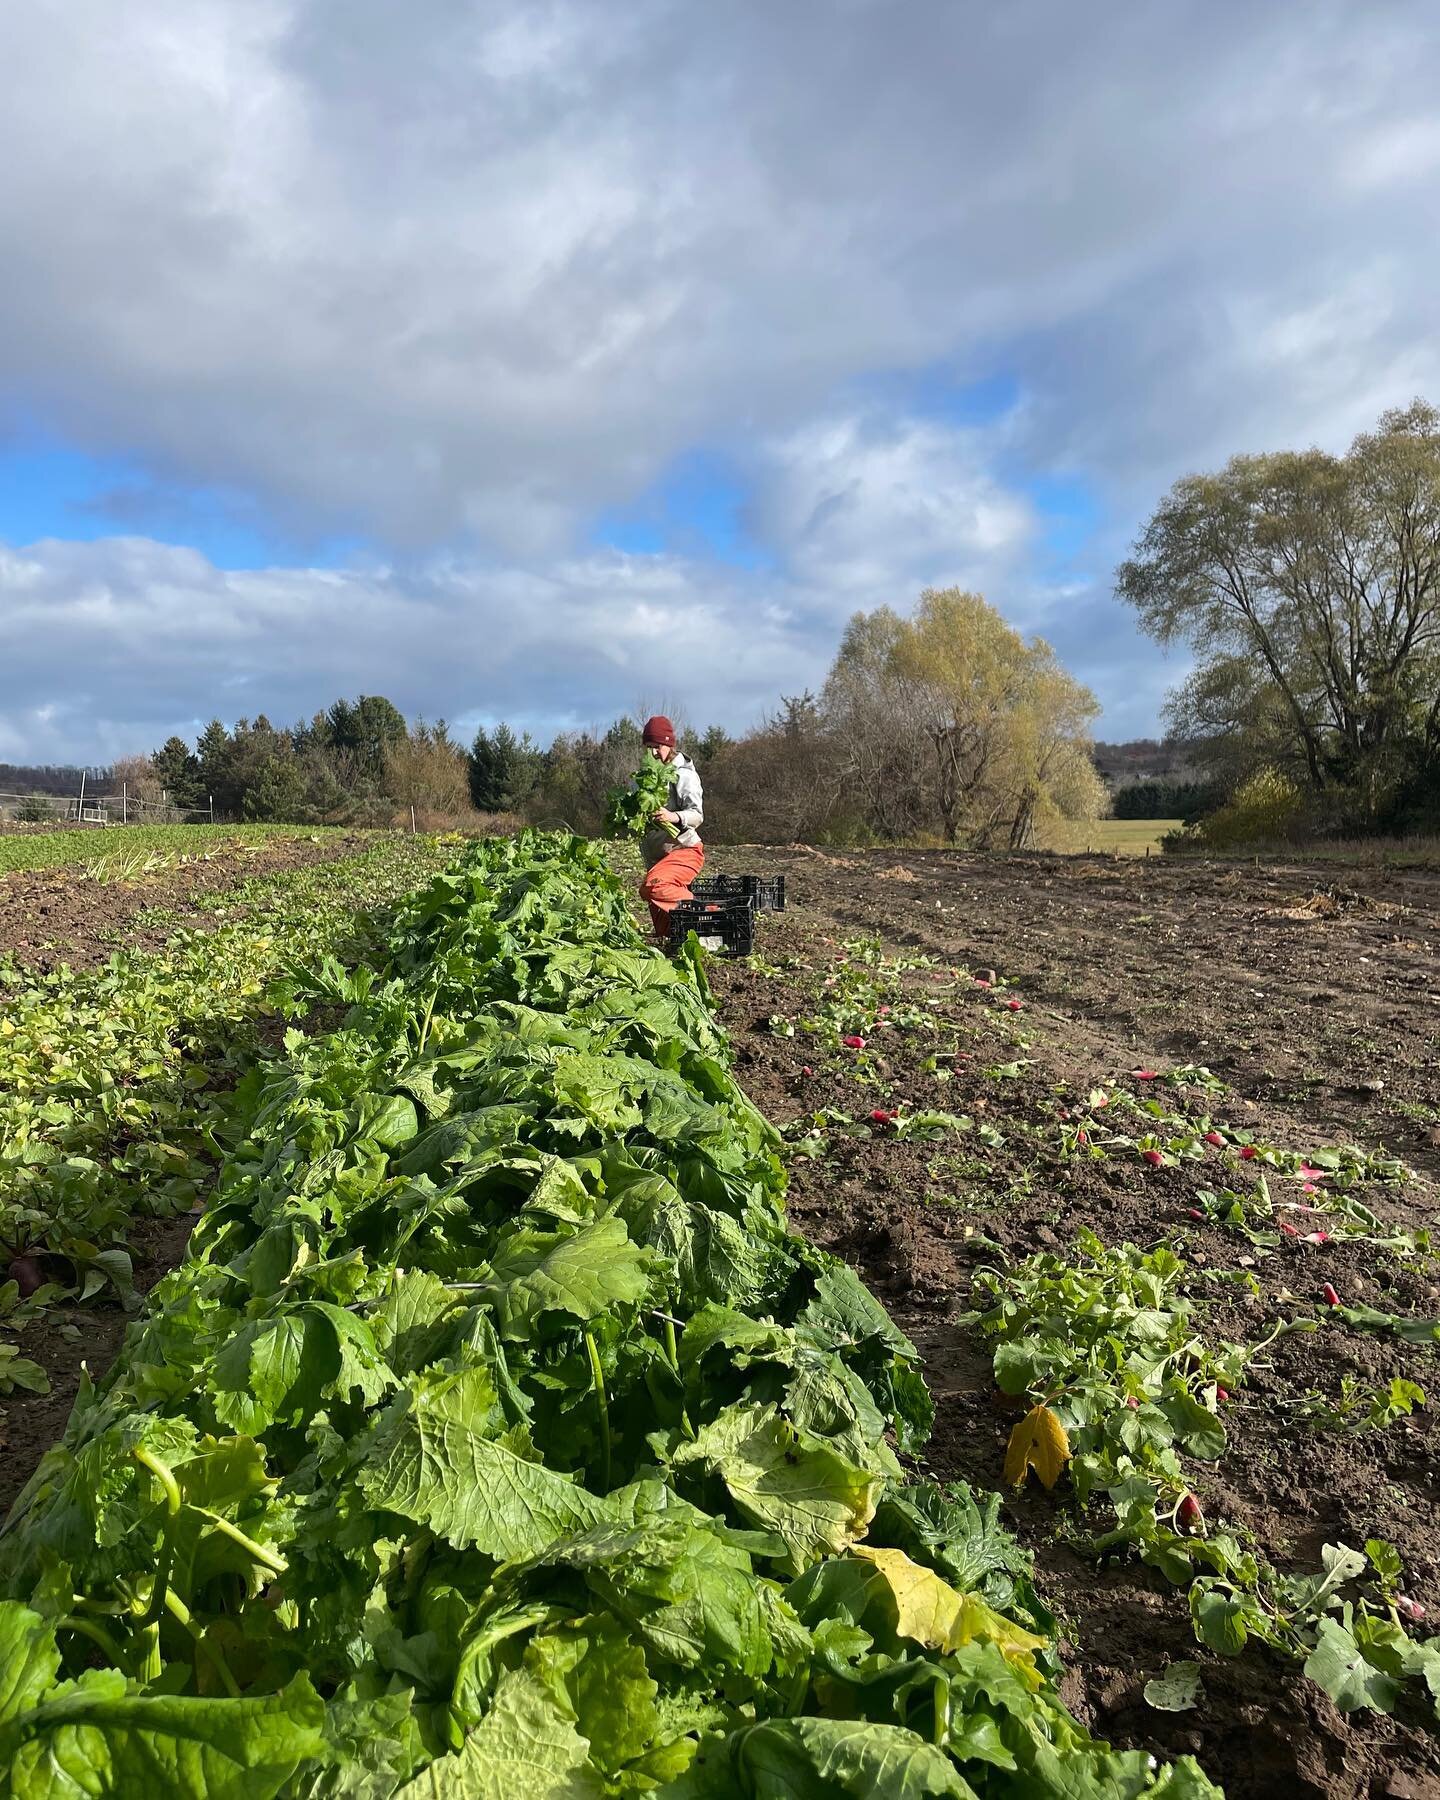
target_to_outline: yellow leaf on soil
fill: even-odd
[[[1012,1486],[1023,1486],[1028,1470],[1033,1469],[1045,1487],[1052,1489],[1070,1458],[1071,1452],[1067,1434],[1058,1417],[1044,1403],[1033,1407],[1015,1426],[1010,1438],[1004,1465],[1004,1479]]]
[[[1038,1686],[1040,1680],[1031,1653],[1047,1641],[1029,1633],[986,1605],[978,1596],[955,1589],[933,1571],[912,1561],[903,1551],[856,1544],[849,1553],[872,1564],[883,1578],[894,1606],[894,1628],[898,1636],[936,1650],[953,1651],[974,1641],[993,1642],[1031,1688]]]

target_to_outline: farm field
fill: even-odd
[[[214,893],[131,896],[130,931],[179,931],[114,972],[46,973],[63,940],[7,971],[0,1001],[32,1045],[61,1020],[82,1041],[121,1007],[102,1049],[128,1099],[118,1119],[102,1081],[76,1079],[57,1119],[9,1114],[10,1156],[42,1213],[87,1162],[78,1191],[147,1289],[201,1232],[130,1337],[88,1432],[47,1464],[0,1543],[1,1592],[24,1596],[55,1546],[76,1557],[67,1668],[98,1660],[212,1707],[235,1689],[266,1699],[266,1774],[238,1777],[237,1795],[350,1792],[362,1740],[389,1747],[364,1792],[420,1800],[522,1737],[588,1795],[670,1785],[689,1800],[769,1793],[781,1767],[795,1794],[1205,1794],[1430,1795],[1440,1782],[1431,1624],[1440,1602],[1433,1397],[1440,1392],[1440,1287],[1428,1240],[1440,1191],[1440,881],[1421,872],[725,848],[712,866],[788,875],[792,910],[763,919],[753,959],[707,965],[738,1088],[689,977],[641,947],[594,854],[482,847],[394,919],[384,909],[458,852],[454,844],[381,838]],[[32,1317],[13,1295],[0,1339],[46,1367],[50,1393],[0,1392],[7,1501],[62,1430],[71,1401],[120,1346],[124,1295],[106,1278]],[[723,1606],[687,1676],[593,1539],[617,1505],[679,1616],[687,1556],[718,1558],[766,1616],[774,1665],[729,1668]],[[686,1549],[653,1515],[660,1476],[721,1535]],[[472,1491],[499,1483],[517,1430],[529,1527]],[[84,1560],[73,1521],[98,1508],[121,1527],[120,1549]],[[126,1451],[134,1443],[178,1475],[181,1528]],[[1056,1486],[1006,1480],[1012,1433],[1038,1421],[1030,1459]],[[443,1646],[490,1616],[513,1621],[454,1669]],[[363,1682],[319,1709],[296,1669],[331,1692],[365,1641]],[[482,1596],[461,1587],[503,1553],[528,1571]],[[645,1724],[627,1737],[599,1701],[620,1680]],[[0,1041],[0,1096],[31,1078],[10,1037]],[[937,1625],[953,1583],[976,1596],[969,1626]],[[690,1767],[674,1733],[730,1728]],[[535,1520],[590,1546],[537,1554]],[[476,1415],[456,1408],[484,1367],[496,1383]],[[784,1166],[790,1223],[814,1249],[774,1234]],[[917,1356],[934,1397],[933,1429],[907,1375]],[[849,1264],[895,1321],[842,1288]],[[325,1424],[305,1454],[299,1425],[323,1398]],[[526,1161],[558,1153],[541,1202]],[[214,1766],[255,1746],[213,1733]],[[591,1218],[592,1184],[631,1195]],[[665,1194],[706,1197],[684,1224]],[[768,1459],[785,1432],[794,1478]],[[880,1660],[858,1687],[862,1639]],[[54,1627],[25,1626],[42,1658]]]
[[[181,924],[202,922],[250,879],[348,857],[388,834],[343,829],[276,826],[155,826],[37,831],[27,829],[0,831],[0,955],[43,968],[62,961],[77,969],[105,961],[115,949],[157,949]]]
[[[1424,1685],[1391,1716],[1340,1708],[1301,1671],[1306,1647],[1269,1648],[1257,1639],[1288,1634],[1191,1554],[1164,1518],[1193,1493],[1210,1539],[1231,1531],[1281,1577],[1320,1572],[1325,1545],[1396,1547],[1400,1617],[1440,1610],[1435,1401],[1440,1389],[1440,1268],[1429,1246],[1440,1202],[1440,881],[1428,873],[1192,862],[723,851],[719,866],[786,873],[795,907],[765,923],[757,959],[712,971],[746,1088],[791,1141],[791,1214],[797,1229],[853,1261],[920,1349],[938,1409],[926,1466],[937,1476],[999,1486],[1016,1411],[1001,1386],[1093,1419],[1075,1438],[1096,1455],[1089,1508],[1075,1508],[1073,1470],[1047,1494],[1032,1476],[1003,1515],[1037,1557],[1038,1583],[1074,1645],[1065,1694],[1095,1732],[1166,1756],[1190,1751],[1231,1796],[1440,1793],[1440,1743]],[[1139,1455],[1155,1498],[1113,1505],[1114,1418],[1126,1419],[1123,1383],[1094,1406],[1079,1397],[1096,1378],[1083,1317],[1140,1285],[1152,1305],[1167,1251],[1164,1304],[1189,1303],[1173,1341],[1205,1345],[1200,1389],[1224,1438],[1190,1440],[1171,1469]],[[1157,1710],[1143,1690],[1168,1664],[1196,1664],[1201,1697],[1183,1712]],[[1239,1618],[1250,1639],[1233,1658],[1197,1644],[1186,1590],[1194,1576],[1215,1583],[1200,1608],[1216,1644]],[[1222,1345],[1254,1345],[1295,1319],[1317,1328],[1283,1335],[1228,1377]],[[928,1108],[963,1122],[938,1136],[916,1123]]]
[[[43,940],[31,928],[34,895],[22,875],[0,879],[0,996],[0,1247],[25,1265],[22,1278],[43,1288],[33,1297],[0,1280],[0,1502],[6,1505],[63,1423],[85,1362],[98,1374],[112,1354],[136,1300],[179,1256],[216,1162],[210,1131],[228,1090],[304,1006],[268,992],[273,981],[337,955],[354,957],[371,941],[370,910],[392,903],[454,852],[430,839],[338,833],[271,842],[263,859],[249,853],[186,866],[187,891],[168,873],[97,887],[93,902],[75,868],[45,878],[51,898]]]
[[[1050,820],[1037,827],[1041,850],[1064,854],[1103,853],[1132,856],[1159,855],[1162,837],[1182,824],[1179,820],[1140,820],[1106,818],[1089,821]]]

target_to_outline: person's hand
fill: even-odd
[[[678,814],[662,808],[656,811],[652,816],[658,822],[670,825],[679,825],[680,821]]]

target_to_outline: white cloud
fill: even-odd
[[[755,521],[762,539],[786,546],[789,566],[799,578],[819,588],[830,587],[844,609],[885,596],[904,603],[925,583],[982,587],[1014,566],[1036,526],[1032,507],[997,480],[989,464],[995,445],[989,435],[924,420],[846,414],[818,419],[770,446]]]
[[[219,575],[148,548],[42,546],[0,586],[0,633],[9,646],[25,609],[36,681],[56,683],[57,715],[120,735],[183,705],[197,670],[322,697],[385,653],[396,618],[407,620],[397,674],[431,710],[458,706],[453,664],[417,632],[483,620],[501,662],[474,654],[464,679],[496,666],[537,716],[563,710],[593,670],[606,695],[650,666],[657,619],[694,607],[724,650],[728,705],[825,665],[837,614],[937,579],[967,582],[1098,659],[1121,718],[1150,705],[1156,661],[1105,598],[1107,564],[1175,475],[1245,449],[1343,438],[1419,388],[1440,391],[1433,295],[1440,275],[1435,16],[1425,2],[1166,6],[1109,12],[1044,0],[997,8],[827,0],[646,0],[624,9],[571,0],[239,0],[15,0],[0,64],[1,409],[97,451],[121,451],[163,483],[224,486],[302,544],[341,532],[411,573]],[[751,518],[780,574],[579,555],[597,510],[631,502],[679,455],[718,448],[753,476]],[[998,426],[963,429],[851,404],[867,378],[942,367],[957,381],[1010,374],[1026,402]],[[1087,567],[1054,575],[1019,469],[1084,475],[1102,509]],[[103,638],[124,615],[173,640],[109,666],[107,691],[70,689],[82,625]],[[10,665],[0,705],[31,707]],[[265,672],[264,635],[286,648]]]

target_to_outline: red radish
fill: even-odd
[[[1257,1154],[1257,1150],[1255,1146],[1251,1144],[1246,1144],[1239,1147],[1239,1155],[1244,1160],[1251,1160],[1255,1158]]]
[[[1133,1395],[1126,1395],[1126,1406],[1130,1409],[1138,1409],[1139,1405],[1138,1399]]]
[[[1302,1163],[1296,1172],[1297,1176],[1302,1179],[1311,1182],[1325,1179],[1326,1171],[1312,1166],[1307,1163]]]
[[[1190,1218],[1197,1220],[1204,1220],[1205,1214],[1199,1209],[1195,1208],[1191,1208],[1187,1210]]]
[[[1071,1116],[1069,1109],[1061,1107],[1058,1111],[1057,1116],[1063,1121],[1068,1121]]]
[[[887,1124],[893,1122],[896,1116],[894,1112],[881,1109],[874,1109],[870,1114],[871,1122],[878,1124]]]
[[[15,1255],[9,1263],[8,1278],[16,1283],[21,1298],[30,1298],[44,1283],[45,1277],[38,1258],[28,1252]]]
[[[1204,1140],[1206,1143],[1216,1147],[1223,1147],[1225,1140],[1222,1134],[1217,1131],[1212,1130],[1204,1133]]]
[[[991,985],[990,981],[978,976],[975,979],[975,985],[984,988],[989,988]]]
[[[1322,1230],[1318,1230],[1307,1235],[1306,1241],[1322,1245],[1330,1241],[1331,1234]]]
[[[1293,1237],[1298,1237],[1301,1235],[1297,1227],[1287,1221],[1280,1221],[1278,1228],[1282,1234]]]
[[[878,1012],[878,1016],[883,1017],[888,1016],[892,1011],[892,1007],[888,1004],[884,1004],[879,1007]]]
[[[802,1077],[813,1077],[813,1068],[807,1065],[802,1067],[801,1071]]]
[[[1007,1009],[1016,1012],[1022,1010],[1022,1001],[1012,998],[1005,1003]]]
[[[1180,1530],[1187,1532],[1199,1531],[1203,1525],[1203,1511],[1198,1501],[1192,1493],[1187,1492],[1180,1502],[1177,1517]]]
[[[1396,1609],[1404,1617],[1412,1622],[1419,1622],[1424,1620],[1426,1616],[1426,1608],[1422,1603],[1403,1595],[1397,1595],[1395,1602]]]
[[[1133,1077],[1138,1080],[1147,1081],[1158,1079],[1158,1072],[1148,1069],[1138,1069],[1131,1072]]]
[[[864,1037],[858,1034],[847,1034],[842,1040],[844,1046],[853,1049],[864,1049],[866,1041]]]
[[[1231,1398],[1229,1392],[1222,1386],[1217,1385],[1216,1390],[1216,1397],[1217,1401],[1222,1403],[1227,1401]]]
[[[1077,1145],[1082,1147],[1089,1144],[1088,1133],[1082,1128],[1077,1131],[1076,1138]]]
[[[1336,1307],[1340,1305],[1340,1297],[1332,1284],[1327,1282],[1323,1285],[1322,1294],[1325,1301],[1329,1306]]]
[[[1107,1095],[1101,1095],[1092,1101],[1092,1108],[1097,1109],[1107,1106],[1110,1102],[1110,1097]]]
[[[1164,1161],[1163,1154],[1160,1150],[1151,1148],[1141,1152],[1144,1160],[1154,1166],[1160,1166]]]

